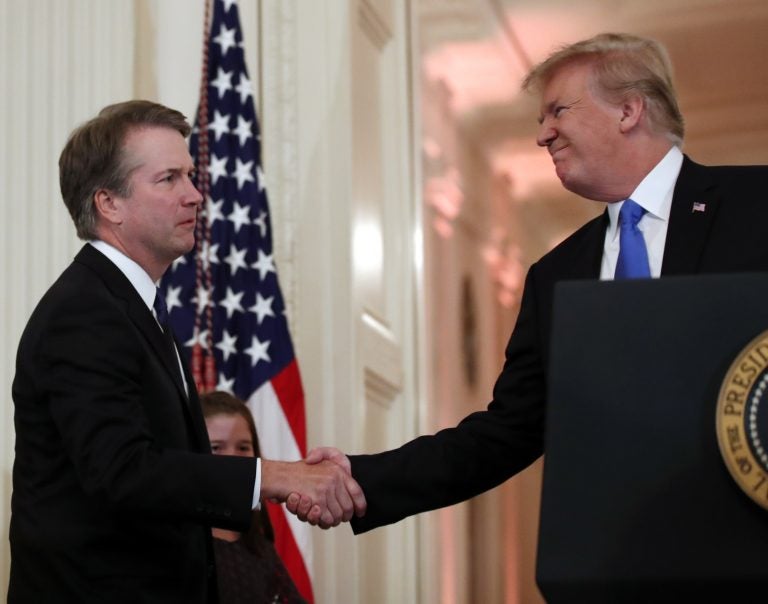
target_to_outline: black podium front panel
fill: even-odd
[[[715,602],[762,601],[768,598],[768,512],[746,496],[728,473],[719,450],[715,425],[718,394],[727,369],[749,342],[768,328],[768,274],[747,274],[617,282],[568,282],[556,286],[548,393],[547,430],[536,580],[548,602]]]

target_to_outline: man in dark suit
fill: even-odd
[[[768,167],[704,167],[682,155],[683,123],[672,84],[671,71],[665,50],[652,40],[621,34],[604,34],[562,48],[530,71],[523,88],[541,93],[538,144],[548,149],[563,187],[586,198],[609,203],[605,213],[584,226],[529,268],[519,316],[506,350],[506,359],[487,410],[471,414],[453,428],[416,439],[393,451],[347,457],[335,448],[312,450],[308,460],[332,459],[350,471],[364,491],[368,506],[366,515],[351,522],[356,533],[398,521],[410,515],[463,501],[496,486],[530,464],[543,453],[547,370],[554,283],[562,280],[674,275],[768,270],[768,239],[764,233],[768,218]],[[625,245],[624,228],[619,228],[619,215],[639,205],[637,225],[626,219],[629,241],[638,235],[642,250],[637,264],[625,262],[630,245]],[[307,500],[291,496],[288,507],[313,523],[318,512]]]
[[[35,308],[20,341],[13,390],[16,438],[10,535],[11,571],[8,599],[10,603],[199,603],[216,601],[210,526],[246,530],[261,496],[283,501],[291,491],[323,504],[322,526],[332,526],[365,508],[357,483],[332,463],[315,472],[306,464],[212,455],[194,384],[164,319],[155,284],[175,259],[192,249],[201,196],[192,183],[193,164],[184,139],[191,129],[180,113],[149,101],[130,101],[108,107],[72,134],[59,158],[62,195],[80,236],[88,242]]]

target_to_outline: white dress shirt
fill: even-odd
[[[642,232],[647,248],[650,271],[653,279],[660,276],[674,188],[683,162],[683,154],[677,146],[672,146],[666,155],[646,176],[629,197],[646,210],[638,225],[638,229]],[[606,233],[601,267],[600,280],[613,280],[619,252],[619,236],[618,219],[620,210],[624,201],[608,204],[609,223]]]

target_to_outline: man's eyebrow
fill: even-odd
[[[162,169],[158,170],[157,175],[165,174],[169,173],[176,174],[186,174],[195,171],[194,167],[188,168],[181,166],[170,166]]]
[[[560,107],[564,108],[569,109],[573,107],[579,103],[582,99],[582,97],[578,97],[570,102],[562,102],[556,99],[546,105],[544,112],[539,116],[538,121],[539,124],[543,123],[544,117],[545,116],[554,112],[555,108]]]

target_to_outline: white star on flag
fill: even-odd
[[[255,304],[247,310],[256,314],[258,323],[261,324],[263,320],[266,316],[274,317],[275,315],[272,309],[272,304],[274,297],[264,298],[257,291],[256,298],[256,304]]]
[[[209,197],[207,207],[207,211],[208,223],[209,227],[213,226],[216,220],[224,220],[224,216],[222,212],[222,207],[224,203],[224,199],[220,199],[216,201],[212,201]]]
[[[237,157],[234,177],[238,180],[238,189],[242,189],[245,183],[254,181],[252,170],[253,170],[253,161],[243,162]]]
[[[215,139],[218,141],[223,134],[229,132],[229,115],[221,115],[217,109],[214,113],[214,119],[208,126],[209,129],[214,131],[215,135]]]
[[[264,280],[266,275],[271,272],[275,273],[275,267],[272,255],[271,254],[267,255],[260,249],[258,252],[258,260],[251,266],[259,271],[259,276],[261,280]]]
[[[219,374],[219,378],[216,386],[216,390],[230,393],[234,393],[234,386],[235,378],[228,379],[223,373]]]
[[[176,307],[181,308],[182,304],[180,300],[180,296],[182,288],[181,286],[174,287],[172,286],[168,288],[166,295],[166,303],[167,311],[170,313],[172,309]]]
[[[208,171],[213,185],[217,184],[219,177],[224,177],[228,176],[226,168],[227,158],[228,157],[218,158],[215,153],[211,155]]]
[[[211,85],[217,89],[220,100],[228,91],[232,89],[232,85],[231,81],[232,77],[232,72],[226,72],[222,69],[218,67],[217,79],[211,82]]]
[[[238,121],[237,126],[233,133],[237,135],[239,142],[241,146],[245,144],[249,138],[252,138],[252,122],[247,121],[241,116],[238,115]]]
[[[197,291],[196,296],[191,300],[197,304],[197,312],[202,313],[208,306],[211,302],[211,294],[208,288],[200,286]]]
[[[239,269],[247,269],[248,267],[245,258],[247,251],[247,249],[238,250],[236,246],[233,243],[230,247],[230,253],[224,260],[230,267],[230,273],[233,277]]]
[[[238,233],[241,227],[250,223],[251,221],[249,215],[250,207],[247,205],[241,205],[235,201],[233,210],[227,217],[228,220],[233,223],[235,232]]]
[[[201,330],[203,331],[193,333],[191,337],[186,341],[184,343],[185,346],[191,348],[197,344],[204,345],[205,342],[207,342],[208,334],[208,330]]]
[[[241,302],[244,292],[235,292],[229,287],[227,287],[225,298],[220,301],[218,304],[226,309],[227,318],[231,318],[233,313],[237,311],[243,312],[243,308]]]
[[[234,48],[236,46],[235,35],[235,29],[228,29],[222,24],[218,36],[212,39],[221,47],[221,53],[224,57],[230,48]]]
[[[266,236],[267,230],[267,226],[266,222],[267,216],[266,212],[261,212],[257,218],[252,222],[259,227],[259,230],[262,237]]]
[[[186,263],[186,256],[182,256],[173,261],[171,269],[172,273],[178,266]]]
[[[222,334],[222,339],[216,344],[216,348],[222,351],[222,354],[225,361],[229,359],[230,355],[237,353],[237,349],[235,345],[237,340],[237,336],[229,334],[227,330],[225,329]]]
[[[201,256],[203,261],[203,265],[204,269],[208,268],[209,264],[218,264],[219,262],[218,253],[219,243],[210,244],[204,241],[202,244]]]
[[[268,341],[263,342],[259,341],[257,337],[253,335],[251,346],[244,351],[252,358],[252,366],[254,366],[260,361],[270,362],[270,358],[267,352],[270,342]]]
[[[264,190],[265,188],[265,181],[264,174],[260,166],[257,169],[258,186],[260,191]]]
[[[241,74],[240,77],[239,82],[235,89],[240,96],[240,100],[241,104],[245,104],[250,96],[252,98],[253,92],[252,83],[249,78],[245,74]]]

